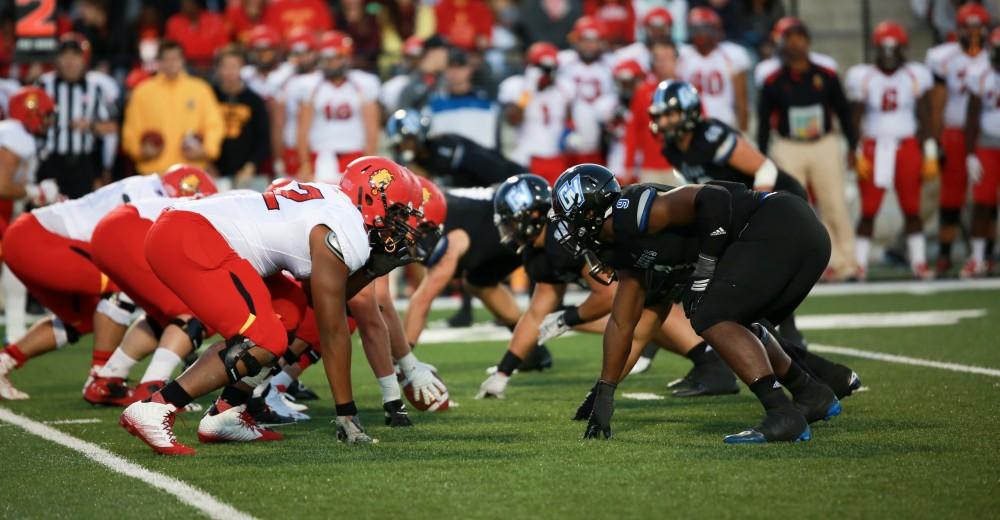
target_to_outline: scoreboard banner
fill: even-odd
[[[57,51],[56,0],[16,0],[16,24],[15,28],[16,42],[16,58],[21,61],[41,61],[51,59]]]

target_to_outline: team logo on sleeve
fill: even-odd
[[[522,181],[515,184],[505,197],[506,201],[511,210],[516,213],[524,210],[531,204],[532,198],[530,189],[526,182]]]
[[[394,178],[390,171],[384,168],[382,168],[371,174],[369,178],[369,182],[371,189],[371,193],[374,195],[385,191]]]
[[[568,182],[560,186],[557,196],[563,209],[568,212],[574,208],[583,204],[583,193],[581,183],[580,176],[576,175]]]

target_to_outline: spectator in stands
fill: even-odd
[[[381,30],[377,16],[368,10],[365,0],[341,0],[340,6],[335,15],[335,26],[353,39],[354,57],[354,66],[367,71],[376,71],[375,67],[381,48],[382,41]]]
[[[295,29],[303,28],[315,33],[334,29],[333,18],[328,4],[322,0],[275,0],[268,5],[265,12],[265,22],[279,32],[286,40]]]
[[[126,108],[122,137],[122,147],[135,162],[137,171],[142,174],[160,173],[174,163],[185,162],[204,168],[219,155],[224,126],[216,98],[209,84],[186,73],[184,55],[180,43],[165,39],[158,47],[158,74],[136,86]]]
[[[110,181],[110,173],[117,144],[118,125],[116,121],[119,92],[117,84],[107,75],[96,71],[88,71],[90,56],[90,43],[79,33],[67,33],[60,38],[55,70],[42,75],[39,82],[56,104],[56,117],[46,136],[42,161],[37,174],[38,179],[53,179],[58,183],[61,193],[70,198],[78,198],[92,191],[100,181]],[[98,154],[104,141],[108,142],[105,154]]]
[[[583,9],[581,3],[571,0],[523,0],[521,3],[520,30],[523,45],[527,46],[540,41],[550,42],[562,49],[569,47],[568,36],[571,31],[576,20],[583,16]]]
[[[424,41],[422,54],[416,71],[412,72],[410,82],[402,91],[398,100],[398,107],[403,108],[419,108],[424,106],[432,92],[438,88],[440,81],[448,62],[448,49],[446,41],[436,34]]]
[[[199,74],[206,76],[211,67],[216,51],[227,44],[229,40],[229,33],[225,19],[220,15],[205,9],[204,0],[181,0],[180,4],[181,8],[180,12],[170,17],[167,22],[165,36],[179,43],[192,69]]]
[[[387,115],[400,108],[400,96],[411,79],[411,74],[416,71],[423,51],[423,42],[418,36],[410,36],[402,46],[402,58],[395,67],[395,74],[383,84],[379,96],[379,101],[383,109],[383,113]]]
[[[460,48],[452,48],[449,52],[443,83],[438,91],[430,96],[428,105],[431,121],[429,135],[453,133],[469,138],[487,149],[496,149],[499,118],[499,108],[484,89],[476,87],[472,80],[474,70],[467,53]]]
[[[437,22],[437,32],[446,38],[453,45],[468,51],[484,51],[490,46],[493,23],[494,23],[493,12],[484,0],[439,0],[435,7],[435,11]]]
[[[158,40],[162,37],[163,24],[161,14],[155,2],[145,0],[141,5],[137,17],[126,30],[127,46],[127,51],[129,55],[129,65],[135,67],[141,63],[147,61],[149,57],[142,54],[142,42],[154,42],[153,51],[158,44]],[[151,60],[155,62],[155,51]],[[147,45],[147,49],[151,48]]]
[[[225,17],[229,25],[231,31],[230,36],[231,40],[241,44],[246,44],[248,33],[255,27],[265,23],[265,14],[266,0],[229,0],[225,12]]]
[[[223,49],[217,57],[216,80],[213,87],[218,100],[225,131],[219,156],[215,161],[215,165],[222,182],[217,184],[230,184],[236,188],[246,188],[251,186],[264,161],[270,154],[270,137],[269,118],[263,99],[247,87],[241,77],[241,70],[245,63],[243,55],[239,48],[230,46]],[[259,183],[261,188],[266,184],[266,180]]]
[[[74,32],[81,34],[91,43],[91,68],[107,73],[112,73],[122,70],[126,70],[129,65],[126,49],[127,41],[123,34],[115,30],[114,21],[109,14],[107,0],[82,0],[78,3],[77,18],[73,24]]]
[[[636,15],[631,0],[584,0],[584,14],[593,17],[602,23],[605,29],[605,36],[610,47],[614,49],[630,44],[635,40],[636,22]]]
[[[401,59],[405,60],[409,57],[405,53],[405,44],[415,37],[419,40],[426,39],[436,32],[436,21],[433,7],[424,2],[417,0],[398,0],[384,4],[385,16],[381,16],[381,47],[380,70],[388,70]],[[412,71],[412,66],[407,69]]]
[[[851,116],[850,107],[835,70],[814,61],[809,54],[810,37],[808,28],[795,17],[781,19],[775,28],[774,39],[781,61],[781,67],[769,74],[763,83],[758,100],[757,127],[757,144],[762,153],[769,154],[777,165],[810,189],[814,202],[831,236],[832,252],[826,278],[830,280],[845,280],[855,275],[859,268],[855,258],[855,236],[848,211],[844,187],[845,170],[840,137],[835,134],[832,122],[836,115],[850,151],[856,149],[858,138]],[[771,144],[770,139],[772,131],[778,133]]]
[[[740,5],[742,28],[738,41],[751,52],[758,55],[770,56],[770,45],[771,41],[770,34],[771,29],[780,18],[784,16],[785,10],[780,0],[745,0]]]

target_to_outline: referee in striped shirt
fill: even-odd
[[[93,191],[98,184],[110,181],[110,172],[118,143],[117,102],[120,89],[111,77],[100,72],[87,70],[90,56],[90,43],[78,33],[67,33],[60,38],[54,71],[43,74],[38,81],[56,103],[56,118],[44,142],[37,176],[39,180],[50,178],[57,182],[61,193],[70,198],[77,198]]]

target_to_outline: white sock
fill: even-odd
[[[907,247],[910,259],[910,265],[914,266],[926,264],[926,242],[923,233],[912,233],[907,236]]]
[[[390,374],[390,375],[383,377],[377,379],[381,391],[383,403],[402,399],[398,383],[395,374]]]
[[[166,381],[170,379],[175,369],[183,361],[176,353],[164,348],[157,348],[149,365],[140,382],[143,383],[151,381]]]
[[[986,239],[982,238],[973,238],[971,241],[971,259],[978,263],[984,263],[986,254]]]
[[[26,304],[27,294],[26,287],[8,268],[4,266],[0,279],[4,295],[4,311],[6,322],[6,335],[8,342],[12,342],[26,335]]]
[[[281,390],[281,391],[285,391],[291,384],[294,380],[291,375],[284,371],[283,371],[273,377],[271,381],[272,386]]]
[[[97,373],[98,377],[113,377],[124,378],[128,377],[130,370],[138,361],[132,358],[125,353],[123,349],[119,347],[113,353],[104,366],[98,368]]]
[[[856,239],[855,251],[856,261],[859,266],[867,272],[871,245],[871,241],[869,237],[858,236]]]

